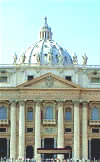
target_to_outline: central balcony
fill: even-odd
[[[42,121],[43,125],[56,125],[56,119],[43,119]]]
[[[90,120],[89,123],[89,125],[100,125],[100,120]]]

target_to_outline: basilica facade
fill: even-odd
[[[91,66],[87,65],[87,58],[86,54],[82,57],[83,61],[82,65],[78,65],[78,61],[76,53],[72,58],[68,52],[52,39],[52,33],[51,29],[48,25],[46,17],[43,27],[40,30],[40,40],[34,44],[33,44],[19,57],[15,54],[13,58],[13,63],[8,65],[0,65],[0,157],[13,158],[35,158],[38,162],[40,158],[52,158],[57,156],[60,159],[64,158],[85,159],[100,159],[100,66]],[[38,148],[43,149],[43,148],[48,149],[63,149],[70,150],[70,153],[62,154],[44,154],[46,153],[38,154]]]

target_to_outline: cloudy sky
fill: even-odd
[[[88,58],[88,65],[100,65],[100,0],[35,0],[0,0],[0,64],[5,63],[12,63],[12,57],[14,52],[16,52],[18,56],[22,53],[33,43],[39,39],[39,32],[44,23],[44,17],[47,16],[48,20],[48,24],[52,29],[53,35],[53,39],[65,48],[67,49],[71,56],[73,56],[74,52],[77,54],[80,65],[82,62],[82,55],[87,54]]]

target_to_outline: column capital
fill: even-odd
[[[44,100],[40,99],[34,99],[34,101],[33,99],[34,103],[40,103]]]
[[[72,103],[75,105],[79,105],[80,104],[80,100],[72,100]]]
[[[88,104],[88,102],[84,101],[86,102],[82,102],[83,107],[84,106],[87,106]]]
[[[26,100],[18,100],[19,104],[21,105],[25,105]]]
[[[57,99],[56,102],[59,103],[64,103],[66,101],[63,99]]]
[[[9,104],[16,104],[17,102],[17,100],[9,100]]]

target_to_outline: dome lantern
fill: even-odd
[[[44,19],[45,23],[44,21],[44,26],[41,28],[40,33],[40,40],[52,40],[52,34],[51,29],[52,28],[48,27],[47,18],[46,16]]]

